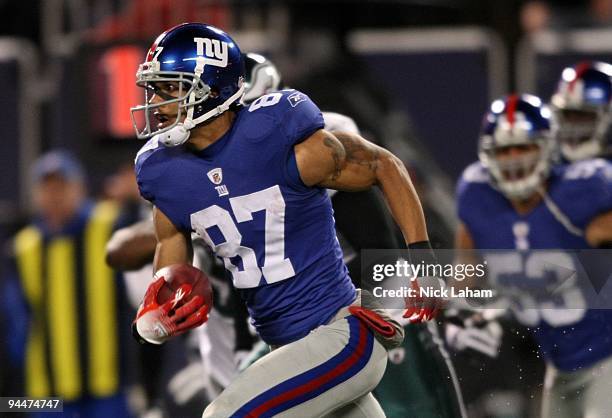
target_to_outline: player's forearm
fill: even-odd
[[[158,209],[154,207],[153,218],[157,242],[154,260],[154,272],[162,268],[174,264],[191,264],[193,259],[193,253],[190,236],[186,233],[177,229],[165,214]]]
[[[428,240],[424,213],[417,194],[413,186],[408,173],[402,161],[391,153],[385,150],[379,158],[379,163],[376,172],[376,180],[383,193],[388,206],[396,222],[399,226],[403,234],[407,244]]]
[[[358,135],[347,132],[336,132],[332,134],[323,131],[322,148],[313,152],[309,164],[304,164],[300,169],[301,174],[308,173],[306,180],[311,177],[315,179],[311,183],[330,188],[353,191],[364,190],[375,184],[381,188],[388,206],[395,220],[403,234],[407,244],[428,240],[423,212],[420,202],[406,169],[401,160],[387,150],[368,141]],[[324,178],[322,182],[316,177],[320,175]],[[305,165],[310,170],[303,170]],[[298,167],[300,159],[298,154]]]
[[[598,216],[593,220],[590,223],[586,228],[585,237],[588,243],[593,247],[603,247],[608,248],[612,243],[612,211],[609,211]]]
[[[122,229],[117,230],[112,236],[107,245],[106,250],[106,260],[108,265],[117,270],[125,271],[136,270],[153,261],[157,241],[155,235],[153,224],[151,220],[146,220]]]
[[[155,255],[153,265],[154,263],[154,271],[157,271],[162,268],[174,264],[192,264],[193,257],[190,245],[180,236],[177,236],[170,239],[167,239],[157,243]]]

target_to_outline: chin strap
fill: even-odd
[[[186,142],[190,136],[190,130],[199,124],[205,121],[221,114],[228,110],[233,103],[242,97],[244,90],[243,85],[236,93],[228,98],[225,102],[206,113],[195,119],[190,118],[189,113],[193,114],[193,107],[190,108],[188,115],[184,122],[180,123],[160,136],[160,141],[166,146],[177,146]]]
[[[219,115],[223,113],[229,109],[232,104],[241,98],[244,92],[244,86],[241,86],[237,92],[231,96],[223,103],[197,118],[192,120],[193,126],[197,125],[209,119]]]

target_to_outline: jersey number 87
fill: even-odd
[[[246,195],[234,197],[229,199],[233,214],[238,223],[252,221],[254,212],[265,210],[265,262],[261,269],[258,265],[255,250],[241,245],[242,236],[231,216],[229,211],[217,205],[213,205],[207,208],[191,214],[191,224],[195,231],[201,236],[217,255],[223,258],[225,268],[232,273],[234,286],[238,288],[251,288],[259,286],[263,274],[266,283],[274,283],[293,277],[295,273],[292,263],[285,255],[285,203],[279,186],[276,185],[266,189]],[[217,226],[223,235],[225,242],[215,244],[205,229]],[[242,271],[230,260],[237,256],[241,256],[243,267]]]

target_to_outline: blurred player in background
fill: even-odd
[[[512,95],[494,102],[485,117],[479,145],[480,161],[469,166],[463,174],[458,187],[458,210],[461,222],[456,238],[457,248],[464,250],[477,249],[505,249],[518,251],[504,253],[504,259],[495,266],[495,271],[490,279],[502,294],[509,295],[515,318],[531,330],[547,363],[542,410],[542,417],[605,416],[611,407],[612,375],[612,311],[588,309],[584,303],[580,307],[581,291],[564,273],[565,269],[550,271],[524,267],[536,265],[543,253],[527,251],[538,249],[572,249],[609,248],[612,241],[612,166],[604,160],[586,160],[573,164],[553,167],[551,163],[554,147],[550,127],[550,112],[537,97],[526,95]]]
[[[323,130],[322,114],[306,96],[294,90],[272,93],[255,100],[247,109],[238,107],[243,88],[243,63],[237,45],[222,31],[202,24],[185,24],[171,29],[156,40],[138,74],[140,83],[147,91],[147,103],[132,110],[145,112],[145,130],[138,130],[139,137],[153,137],[137,155],[136,170],[142,196],[155,203],[154,219],[158,241],[155,260],[156,269],[173,263],[191,263],[191,230],[195,230],[223,260],[248,308],[254,324],[263,340],[278,348],[247,369],[209,405],[203,416],[226,416],[252,413],[320,416],[333,412],[339,416],[384,416],[370,392],[377,384],[387,363],[384,347],[390,348],[401,342],[401,329],[389,319],[362,306],[347,273],[334,231],[330,200],[322,186],[362,190],[374,184],[380,185],[394,216],[411,248],[429,249],[422,211],[403,165],[393,155],[353,134],[343,133],[339,138]],[[159,344],[176,333],[173,318],[160,309],[138,316],[134,327],[140,339]],[[430,319],[437,306],[435,300],[413,306],[405,313],[416,321]],[[186,303],[194,312],[193,324],[202,323],[200,308]],[[193,182],[203,171],[212,185],[204,180]],[[264,216],[254,220],[252,212],[259,212]],[[151,127],[152,116],[157,122],[156,130]]]
[[[557,89],[551,100],[551,105],[557,124],[555,131],[555,137],[559,144],[562,155],[568,162],[600,157],[612,160],[612,142],[610,136],[610,124],[612,120],[612,65],[601,62],[583,62],[572,67],[564,68]]]
[[[33,166],[35,218],[32,223],[17,234],[13,242],[13,255],[9,276],[4,278],[1,305],[8,320],[9,329],[3,340],[9,343],[12,364],[23,366],[24,391],[13,395],[37,397],[57,396],[64,400],[63,412],[55,415],[69,417],[130,417],[125,392],[128,366],[125,339],[130,337],[123,332],[131,314],[124,310],[122,283],[104,261],[104,248],[118,219],[119,209],[115,204],[107,201],[95,203],[87,199],[85,174],[80,164],[72,155],[62,151],[52,151],[40,157]],[[17,386],[17,379],[10,384]]]

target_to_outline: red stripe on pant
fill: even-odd
[[[364,353],[366,345],[368,331],[363,323],[359,320],[359,340],[355,352],[348,357],[345,361],[323,375],[311,381],[274,398],[261,405],[246,415],[249,418],[259,418],[264,413],[270,409],[275,407],[295,397],[302,395],[311,391],[322,385],[343,373],[355,364]]]

